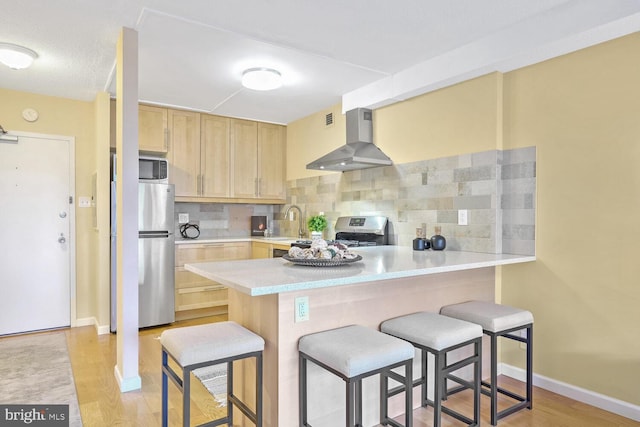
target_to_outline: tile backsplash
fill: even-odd
[[[535,189],[536,155],[535,146],[521,149],[503,151],[496,150],[450,157],[292,180],[287,183],[287,202],[299,206],[307,217],[323,211],[329,220],[329,227],[324,237],[332,237],[335,233],[333,228],[337,217],[347,215],[384,215],[390,219],[389,239],[392,244],[411,246],[417,228],[424,227],[426,236],[434,235],[434,226],[440,226],[449,249],[495,253],[535,254]],[[296,222],[277,221],[285,235],[293,235]],[[458,225],[458,212],[461,208],[468,211],[468,226]]]
[[[274,210],[279,208],[271,205],[228,204],[207,203],[175,203],[175,212],[176,240],[181,238],[178,221],[178,213],[189,213],[189,223],[198,225],[200,232],[200,239],[224,238],[229,237],[250,237],[250,217],[256,215],[262,215],[267,216],[269,225],[278,226],[270,220],[273,218]],[[279,233],[279,229],[275,228],[274,233]]]
[[[189,213],[190,223],[198,224],[201,233],[200,238],[248,237],[250,233],[250,216],[265,215],[275,236],[297,236],[298,220],[282,220],[282,212],[292,203],[303,210],[303,225],[309,216],[324,212],[329,222],[329,227],[324,236],[329,239],[335,236],[334,225],[338,216],[353,215],[383,215],[389,218],[389,239],[391,244],[411,246],[416,233],[416,228],[424,227],[426,236],[433,236],[435,226],[440,226],[448,249],[492,253],[535,254],[536,147],[529,147],[515,150],[494,150],[483,152],[305,178],[287,182],[287,205],[217,204],[175,203],[176,237],[180,239],[178,213]],[[468,211],[468,226],[458,225],[458,212],[461,208]]]

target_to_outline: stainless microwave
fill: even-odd
[[[139,181],[142,182],[168,183],[168,162],[165,158],[151,157],[139,157]]]

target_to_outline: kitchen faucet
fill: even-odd
[[[297,206],[295,205],[291,205],[285,212],[283,215],[284,218],[287,219],[290,211],[292,209],[296,209],[298,212],[298,237],[301,238],[305,236],[305,232],[303,228],[303,221],[302,217],[303,217],[301,209]]]

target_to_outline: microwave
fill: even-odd
[[[168,183],[168,162],[165,158],[151,157],[139,157],[139,182]]]

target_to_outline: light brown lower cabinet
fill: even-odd
[[[256,242],[252,242],[251,247],[251,259],[269,258],[273,258],[273,250],[276,249],[284,250],[288,251],[291,247],[290,244],[278,243]]]
[[[184,264],[188,263],[248,259],[251,255],[251,244],[247,242],[226,242],[224,243],[192,243],[176,245],[175,301],[176,320],[181,320],[209,315],[226,313],[228,303],[227,288],[220,284],[204,278],[185,269]]]

